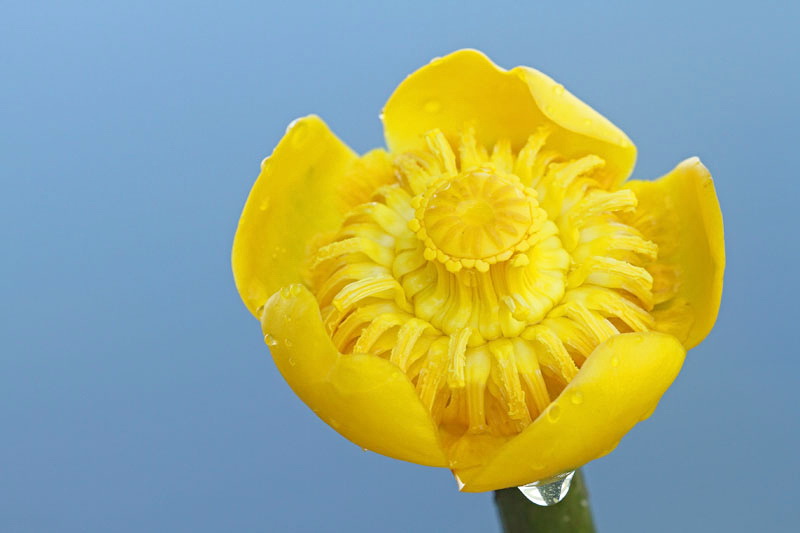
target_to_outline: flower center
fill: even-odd
[[[489,165],[470,169],[453,177],[446,177],[433,184],[416,202],[415,222],[411,226],[425,243],[430,257],[445,263],[449,271],[457,271],[464,267],[487,271],[489,265],[506,260],[515,252],[527,250],[546,219],[546,213],[537,206],[535,190],[523,187],[515,176],[499,174]]]
[[[394,155],[395,183],[377,188],[370,201],[350,210],[337,234],[326,236],[312,255],[308,278],[331,339],[341,353],[368,353],[388,360],[406,373],[448,443],[457,449],[460,438],[472,435],[515,435],[541,414],[574,376],[589,354],[601,343],[620,332],[645,331],[652,327],[653,277],[642,265],[656,257],[657,249],[619,215],[636,207],[636,197],[628,190],[606,191],[596,178],[604,162],[592,154],[569,160],[545,149],[548,132],[542,128],[516,151],[507,141],[499,141],[490,153],[468,129],[455,144],[436,130],[427,135],[428,150]]]

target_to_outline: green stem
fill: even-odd
[[[539,506],[531,502],[516,488],[510,488],[495,491],[495,502],[497,506],[504,532],[509,533],[594,533],[595,530],[588,499],[588,492],[580,469],[574,476],[569,493],[560,503],[547,507]]]

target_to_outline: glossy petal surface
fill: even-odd
[[[685,351],[674,337],[656,332],[623,334],[613,337],[597,348],[586,361],[578,374],[546,411],[519,435],[500,448],[482,467],[455,471],[464,491],[477,492],[522,485],[573,469],[610,452],[624,435],[638,422],[649,416],[666,390],[676,377],[683,363]]]
[[[709,172],[698,158],[690,158],[680,164],[670,173],[655,181],[632,181],[625,185],[634,191],[639,201],[638,211],[647,214],[641,231],[659,246],[659,263],[669,269],[677,279],[675,297],[657,307],[654,312],[658,329],[678,336],[688,350],[697,345],[707,336],[716,321],[721,299],[725,261],[723,221],[713,181]]]
[[[473,50],[461,50],[433,61],[410,76],[399,85],[386,104],[383,117],[387,142],[392,151],[403,151],[422,147],[424,142],[422,134],[437,127],[453,142],[466,125],[478,126],[478,142],[489,145],[500,139],[509,139],[514,149],[519,149],[540,125],[552,126],[552,146],[561,154],[570,158],[589,153],[597,154],[606,161],[604,184],[619,184],[631,173],[636,157],[635,146],[622,131],[545,74],[529,67],[517,67],[509,71],[499,68],[480,52]]]
[[[357,155],[331,133],[323,121],[314,115],[293,122],[271,156],[263,163],[261,172],[249,195],[241,216],[234,241],[232,263],[236,285],[244,302],[252,313],[266,301],[268,297],[281,287],[302,281],[304,262],[310,242],[319,234],[335,228],[341,221],[345,207],[338,191],[347,176],[346,170],[357,160]]]
[[[276,293],[269,299],[263,311],[262,326],[276,365],[292,389],[320,418],[345,437],[359,446],[390,457],[430,466],[448,466],[440,447],[435,426],[404,373],[388,361],[370,355],[358,354],[341,355],[335,348],[323,327],[316,300],[303,285],[293,285]]]

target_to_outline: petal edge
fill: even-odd
[[[644,235],[659,246],[658,264],[675,274],[677,285],[674,296],[654,309],[658,329],[678,336],[688,350],[699,344],[710,332],[717,318],[721,300],[725,265],[724,231],[722,215],[711,174],[696,156],[682,162],[666,175],[654,181],[630,181],[624,186],[633,190],[639,201],[637,212],[655,214],[657,218],[640,228]]]
[[[262,329],[272,345],[270,351],[277,367],[295,393],[324,421],[344,437],[359,446],[390,457],[429,466],[444,467],[448,464],[440,445],[437,430],[429,414],[422,404],[413,386],[403,372],[393,364],[376,356],[360,354],[342,355],[336,349],[324,329],[316,301],[308,289],[298,284],[281,289],[269,299],[263,310]]]
[[[265,159],[259,176],[250,192],[240,218],[234,239],[232,254],[232,267],[237,288],[242,299],[254,316],[270,295],[283,286],[302,281],[302,263],[311,240],[318,234],[335,229],[341,221],[344,209],[337,191],[347,169],[357,158],[356,154],[336,137],[319,117],[312,115],[294,121],[269,158]],[[317,198],[329,198],[329,202],[318,202]]]
[[[624,435],[638,422],[648,417],[679,372],[686,354],[678,340],[669,335],[655,332],[618,334],[596,348],[586,361],[576,377],[541,415],[519,435],[507,443],[481,467],[463,471],[454,471],[464,492],[479,492],[523,485],[577,468],[610,452]]]

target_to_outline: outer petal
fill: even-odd
[[[242,213],[234,240],[232,256],[232,265],[237,288],[246,306],[253,314],[278,288],[301,281],[302,263],[311,239],[319,233],[336,228],[341,221],[344,211],[338,190],[346,176],[346,170],[357,158],[356,154],[333,135],[323,121],[315,116],[308,116],[292,123],[271,156],[262,165],[262,170],[250,193]]]
[[[547,146],[570,158],[593,152],[606,160],[605,183],[611,186],[622,182],[632,171],[636,156],[635,146],[622,131],[547,76],[531,68],[519,67],[506,71],[493,64],[486,56],[476,50],[461,50],[433,61],[410,76],[399,85],[386,104],[383,117],[388,146],[395,152],[423,147],[422,133],[439,127],[453,143],[466,124],[474,125],[480,141],[490,146],[499,138],[509,138],[516,149],[521,147],[538,126],[546,123],[554,127]]]
[[[659,245],[658,262],[665,274],[676,280],[673,297],[654,309],[658,329],[678,336],[688,350],[704,339],[715,323],[721,300],[725,260],[723,221],[711,174],[696,156],[681,163],[670,173],[656,181],[632,181],[625,185],[635,192],[639,201],[638,211],[647,215],[641,228],[645,236]]]
[[[434,423],[417,396],[414,388],[402,371],[387,361],[371,355],[341,355],[335,348],[324,330],[316,300],[303,285],[293,285],[273,294],[263,309],[262,327],[276,365],[296,394],[324,421],[345,437],[360,446],[394,458],[430,466],[447,466],[447,461],[441,449]]]
[[[681,368],[685,354],[683,347],[674,337],[660,332],[620,334],[599,345],[586,361],[578,374],[546,411],[520,434],[505,445],[481,467],[455,471],[464,491],[476,492],[523,485],[573,469],[610,452],[624,435],[639,421],[648,417]]]

